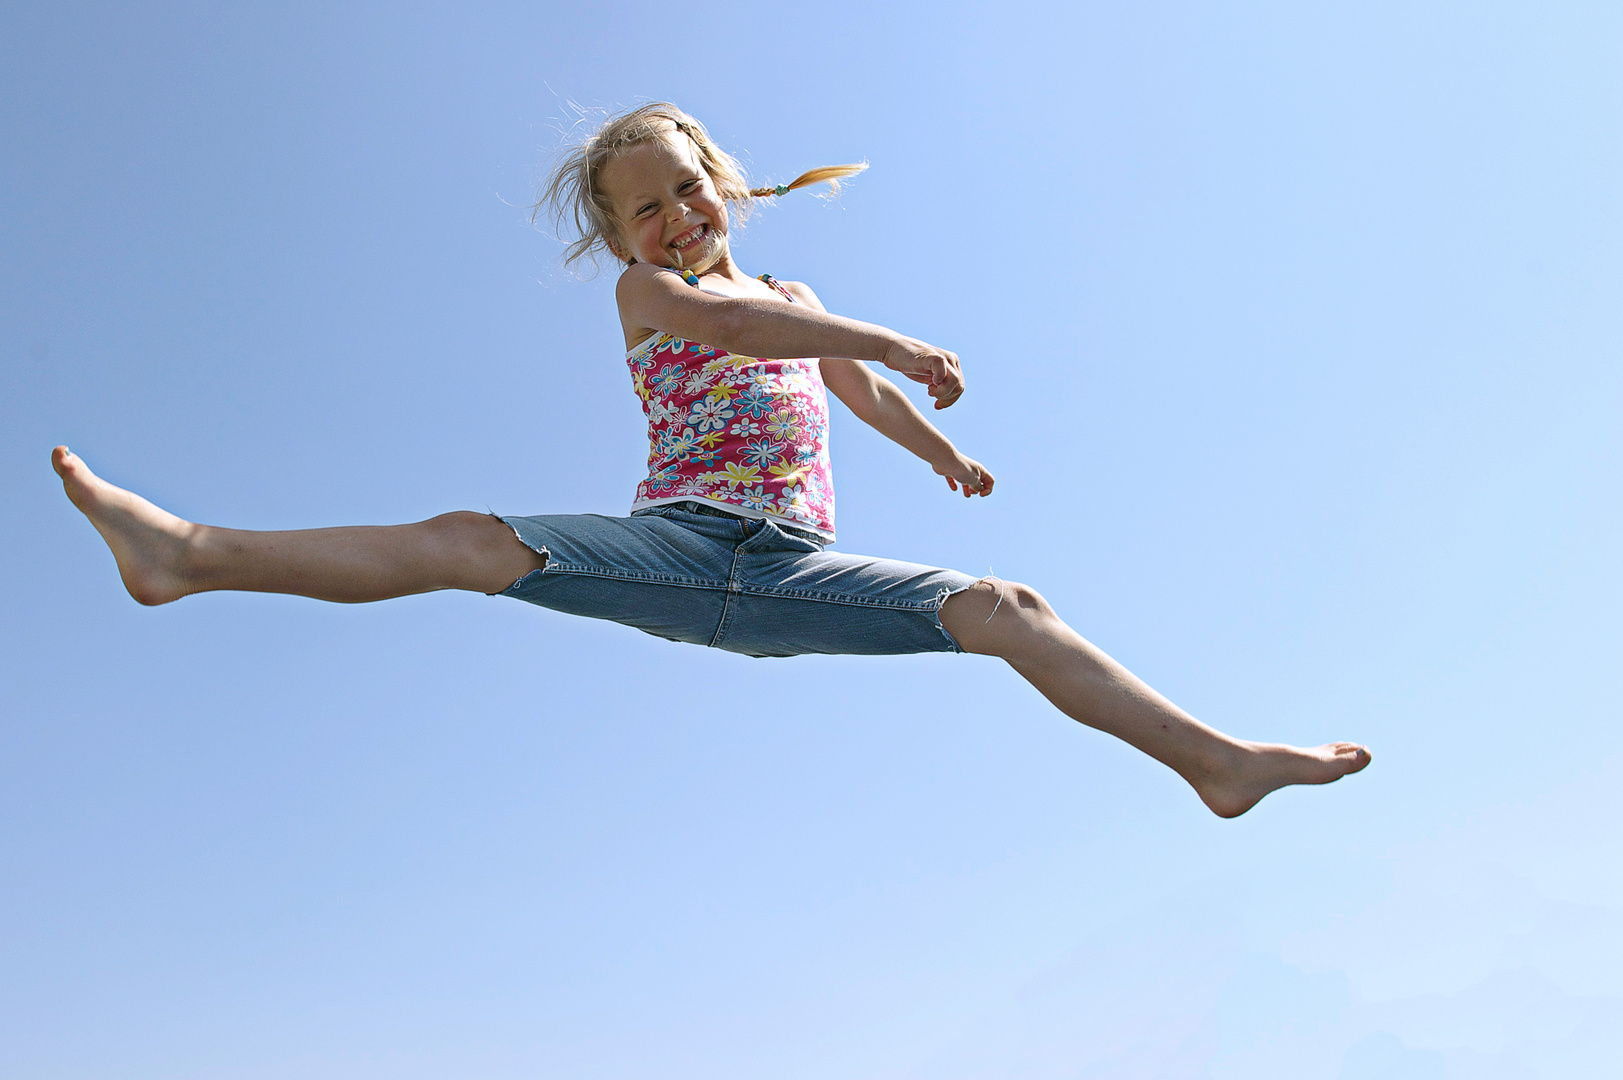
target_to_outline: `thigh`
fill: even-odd
[[[736,544],[744,533],[732,523],[721,519],[696,529],[655,515],[624,518],[595,515],[546,515],[503,518],[523,542],[545,559],[545,565],[519,579],[499,594],[570,614],[615,621],[669,640],[712,645],[723,616]]]
[[[738,568],[715,642],[718,647],[751,655],[780,656],[812,653],[878,655],[961,650],[940,622],[939,613],[946,598],[973,585],[976,579],[956,571],[896,560],[828,551],[767,525],[739,547]]]

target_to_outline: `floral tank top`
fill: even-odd
[[[827,542],[834,539],[834,495],[828,445],[828,404],[817,358],[767,359],[744,356],[660,332],[627,352],[627,363],[647,420],[650,444],[647,478],[638,485],[632,510],[678,501],[706,503],[742,517],[770,519],[817,534]],[[793,297],[768,274],[759,278],[793,303]]]

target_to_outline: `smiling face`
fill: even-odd
[[[693,141],[673,128],[665,137],[630,147],[601,169],[599,187],[611,202],[618,234],[608,245],[618,258],[704,273],[729,260],[727,206],[702,164]]]

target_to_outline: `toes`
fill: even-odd
[[[67,479],[71,477],[82,477],[89,472],[83,461],[66,446],[58,446],[52,452],[52,462],[53,468],[62,478]]]
[[[1372,756],[1367,748],[1359,744],[1345,743],[1332,744],[1336,758],[1349,763],[1348,773],[1360,771],[1371,762]]]

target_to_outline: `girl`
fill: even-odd
[[[746,275],[733,260],[729,225],[758,197],[848,175],[859,166],[817,170],[780,187],[750,191],[736,162],[712,143],[701,124],[673,106],[656,102],[609,121],[555,170],[544,198],[577,233],[568,261],[606,250],[627,264],[616,289],[633,384],[649,421],[650,468],[625,519],[582,514],[507,518],[462,511],[409,525],[266,532],[232,530],[189,523],[97,477],[64,446],[52,455],[68,495],[108,542],[131,596],[149,606],[217,588],[289,593],[338,602],[364,602],[440,589],[475,590],[629,624],[652,634],[754,655],[965,651],[1001,657],[1067,715],[1118,737],[1179,772],[1215,814],[1235,817],[1282,785],[1327,783],[1363,768],[1371,758],[1365,747],[1344,742],[1308,748],[1237,740],[1206,726],[1172,704],[1076,633],[1028,586],[907,563],[833,553],[834,504],[829,465],[825,387],[863,420],[919,457],[966,497],[991,494],[995,481],[988,469],[959,452],[870,361],[924,384],[939,411],[965,392],[957,356],[883,327],[831,315],[805,285]]]

